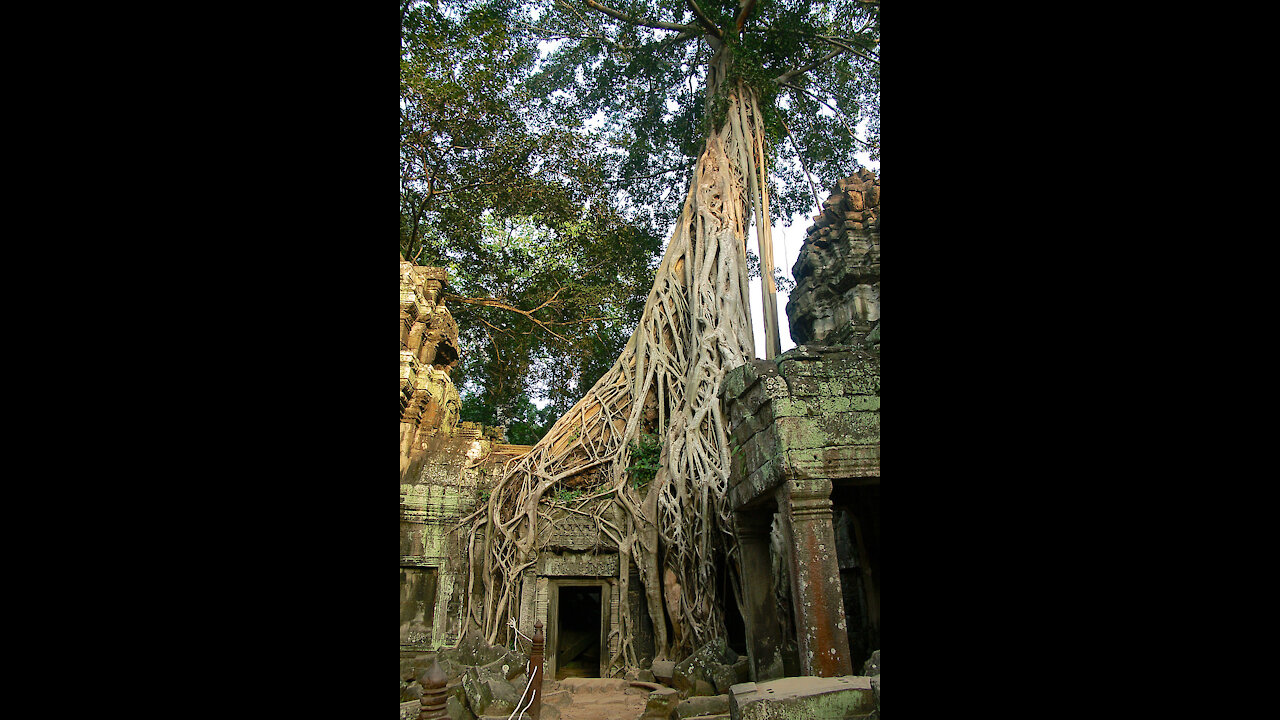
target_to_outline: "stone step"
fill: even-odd
[[[560,688],[567,690],[573,694],[624,693],[629,686],[629,681],[621,678],[566,678],[558,682]]]

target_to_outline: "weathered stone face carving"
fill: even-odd
[[[879,225],[880,183],[873,172],[864,168],[856,175],[839,181],[834,192],[824,204],[824,212],[814,218],[815,224],[808,229],[805,244],[792,271],[797,284],[786,307],[792,338],[798,344],[838,345],[859,344],[877,327],[880,319],[880,244]]]

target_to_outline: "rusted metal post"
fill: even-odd
[[[424,691],[420,701],[419,720],[440,720],[448,717],[447,710],[447,692],[446,688],[447,678],[436,658],[424,676],[422,682]]]
[[[530,662],[531,682],[530,687],[532,694],[532,699],[527,713],[532,720],[540,720],[541,701],[542,697],[544,653],[545,638],[542,621],[538,619],[535,624],[535,631],[532,637],[532,644]]]

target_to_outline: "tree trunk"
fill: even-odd
[[[736,599],[716,597],[715,564],[717,557],[733,563],[732,529],[726,497],[731,455],[718,396],[724,373],[755,357],[744,244],[754,206],[764,260],[769,224],[760,112],[751,90],[738,83],[723,83],[729,63],[728,53],[721,48],[708,70],[708,106],[723,104],[723,123],[707,137],[680,217],[656,275],[640,323],[614,366],[558,421],[532,451],[506,468],[494,490],[489,526],[492,539],[490,594],[519,582],[519,572],[535,561],[537,522],[552,501],[547,492],[559,486],[588,487],[597,498],[579,511],[590,512],[604,535],[628,534],[629,553],[621,553],[620,578],[629,575],[628,558],[637,564],[653,623],[657,657],[677,659],[724,633],[722,604]],[[664,439],[659,471],[643,496],[630,484],[631,443],[643,432],[659,432]],[[505,625],[509,605],[488,600],[485,625],[492,636]],[[670,571],[680,592],[676,602],[665,602],[663,576]],[[630,635],[613,661],[635,656]],[[613,508],[620,507],[633,521],[620,527],[613,520]],[[636,628],[626,601],[620,603],[625,628]],[[668,613],[672,627],[680,629],[675,638],[666,636]],[[773,284],[771,267],[766,276],[766,300]],[[657,417],[645,412],[645,405],[658,408]]]

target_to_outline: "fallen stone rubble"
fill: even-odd
[[[657,662],[632,677],[611,679],[569,678],[562,681],[544,680],[540,720],[556,720],[587,717],[596,712],[638,712],[616,720],[761,720],[774,717],[803,718],[841,718],[845,720],[880,720],[880,653],[877,649],[863,665],[861,676],[829,677],[789,677],[757,683],[748,679],[746,660],[720,641],[708,644],[680,662]],[[432,659],[438,660],[447,677],[447,709],[450,720],[495,720],[512,716],[527,685],[527,658],[520,653],[467,638],[455,648],[444,648],[434,655],[402,662],[401,720],[417,720],[424,674]],[[648,694],[642,710],[637,698],[624,705],[624,697]]]

